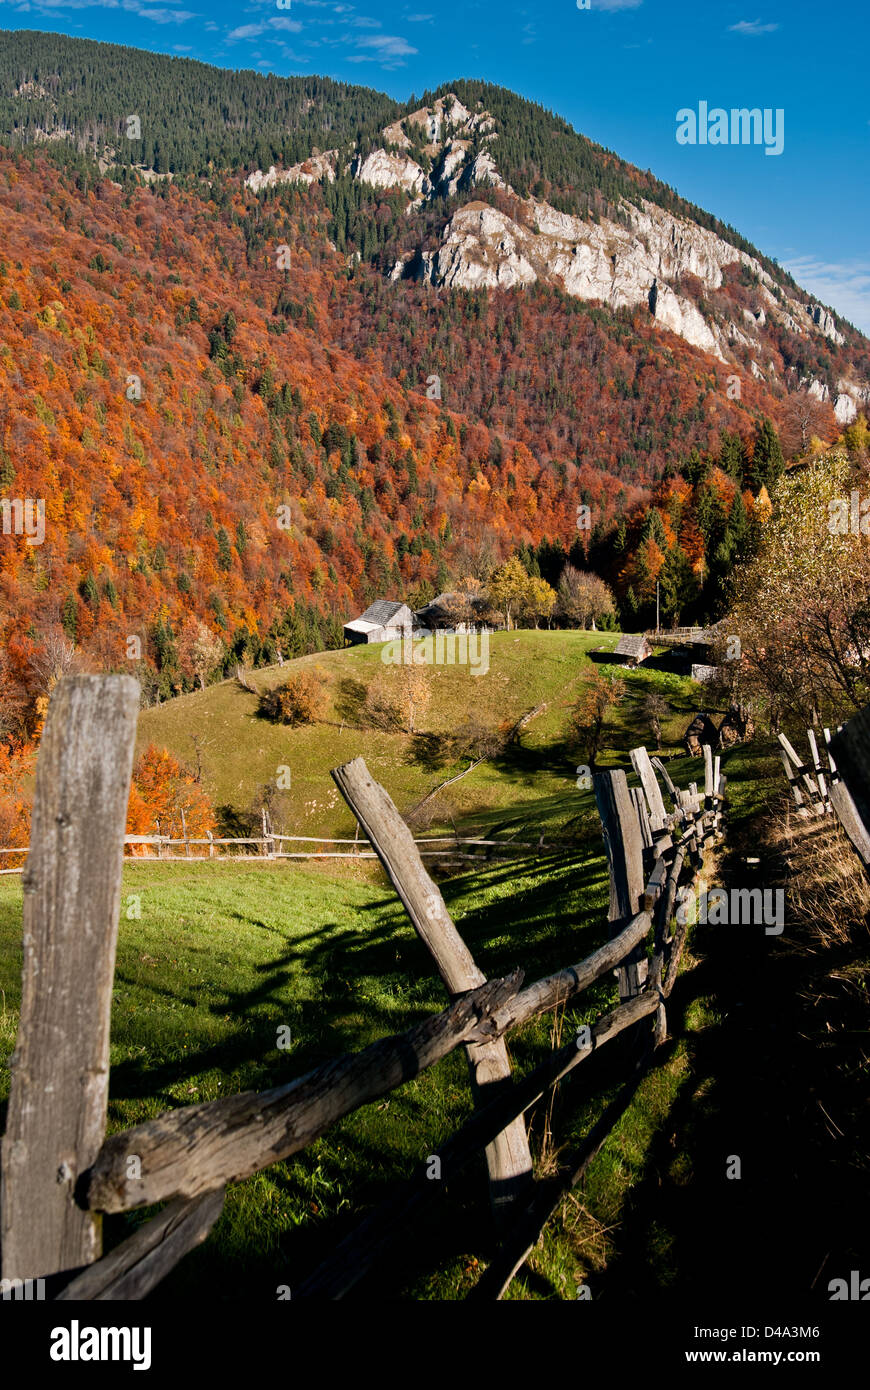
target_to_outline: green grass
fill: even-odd
[[[328,861],[251,867],[238,864],[125,866],[111,1033],[110,1133],[175,1107],[287,1082],[329,1059],[406,1028],[445,1006],[445,991],[378,865]],[[483,863],[440,882],[449,908],[482,970],[490,979],[521,965],[528,982],[582,958],[607,938],[608,878],[594,796],[576,789],[577,753],[565,739],[566,719],[584,676],[593,670],[589,649],[616,643],[615,634],[496,633],[489,676],[436,668],[426,728],[449,729],[476,708],[493,720],[514,719],[546,700],[547,708],[500,758],[475,770],[438,802],[440,823],[536,840],[543,831],[571,845],[526,863]],[[298,1285],[365,1212],[463,1123],[471,1106],[465,1057],[459,1051],[382,1101],[348,1116],[305,1152],[229,1188],[223,1216],[209,1239],[162,1284],[159,1297],[274,1298],[278,1284]],[[142,714],[138,745],[154,741],[190,760],[192,731],[205,734],[205,782],[216,802],[243,808],[282,763],[290,765],[294,783],[282,809],[288,834],[349,834],[354,825],[328,770],[360,753],[403,810],[449,774],[416,764],[409,737],[343,730],[336,706],[341,679],[367,680],[381,667],[378,647],[302,659],[328,671],[333,703],[323,723],[297,730],[276,727],[256,716],[257,699],[230,681]],[[581,1211],[568,1199],[510,1296],[576,1298],[576,1286],[607,1261],[608,1235],[644,1165],[650,1143],[687,1081],[686,1051],[680,1044],[645,1083],[588,1172]],[[491,1247],[483,1157],[447,1185],[447,1200],[409,1234],[410,1244],[379,1270],[368,1291],[379,1297],[459,1299],[470,1288]],[[703,778],[702,763],[685,757],[679,744],[686,725],[706,699],[694,683],[656,670],[619,671],[628,688],[605,738],[600,765],[629,767],[628,749],[650,741],[641,706],[647,690],[658,688],[672,704],[663,751],[679,784]],[[6,1097],[20,994],[21,879],[0,879],[0,1098]],[[552,1124],[558,1146],[575,1148],[622,1081],[605,1063],[606,1052],[560,1089]],[[517,1075],[535,1067],[557,1040],[615,1003],[615,981],[607,976],[559,1018],[544,1016],[510,1036],[510,1052]],[[749,747],[727,754],[725,765],[738,815],[751,816],[767,794]],[[531,1114],[533,1153],[546,1166],[554,1160],[541,1105]],[[115,1245],[150,1212],[106,1220],[106,1245]],[[261,689],[287,674],[275,668],[255,675]],[[291,1050],[276,1047],[281,1027],[292,1029]]]
[[[318,867],[267,866],[260,869],[202,864],[179,870],[153,865],[125,868],[111,1035],[110,1133],[141,1122],[167,1109],[289,1081],[330,1058],[406,1028],[445,1006],[445,993],[432,964],[379,870],[353,866],[339,876]],[[355,1213],[376,1199],[438,1145],[471,1111],[465,1059],[457,1052],[386,1100],[352,1114],[301,1155],[231,1188],[222,1221],[207,1245],[190,1257],[165,1284],[164,1295],[193,1292],[205,1279],[240,1296],[264,1296],[281,1282],[293,1284],[328,1251]],[[530,979],[585,955],[606,938],[607,876],[601,846],[577,868],[571,856],[555,856],[533,867],[494,865],[444,884],[446,900],[481,968],[492,977],[522,963]],[[11,1047],[20,992],[21,880],[7,879],[0,884],[0,980],[4,994],[4,1051]],[[513,1060],[520,1073],[537,1063],[549,1046],[548,1022],[528,1024],[512,1041]],[[570,1012],[578,1024],[597,1015],[613,995],[608,979]],[[459,1189],[460,1204],[481,1209],[482,1164]],[[140,1214],[107,1220],[107,1242],[112,1245],[143,1218]],[[441,1297],[456,1289],[450,1259],[441,1261]],[[276,1046],[281,1025],[292,1030],[293,1047],[285,1053]],[[8,1056],[3,1059],[0,1095],[8,1092]]]
[[[521,631],[492,634],[488,674],[474,676],[467,667],[431,667],[433,698],[420,723],[422,732],[452,730],[474,714],[491,723],[514,721],[543,702],[548,707],[529,725],[520,742],[495,761],[482,765],[438,797],[432,828],[484,829],[524,818],[527,809],[551,802],[557,819],[561,802],[574,788],[579,755],[566,741],[567,717],[584,681],[596,669],[626,677],[629,692],[607,732],[599,760],[603,767],[627,762],[627,749],[650,738],[641,707],[645,693],[655,687],[671,701],[673,713],[665,728],[665,740],[673,752],[698,705],[699,689],[691,680],[652,670],[632,672],[590,661],[589,651],[615,647],[619,633]],[[406,734],[364,731],[342,724],[342,682],[368,682],[383,669],[380,645],[304,657],[293,666],[320,667],[329,679],[329,705],[319,723],[297,728],[276,725],[258,716],[258,699],[231,680],[144,711],[140,718],[137,751],[153,741],[190,764],[195,761],[193,733],[203,738],[203,785],[216,805],[245,810],[263,785],[276,783],[279,767],[290,768],[291,789],[277,793],[275,828],[285,834],[350,837],[356,825],[328,773],[359,754],[404,813],[444,780],[468,766],[464,761],[432,771],[415,756],[414,740]],[[288,666],[257,671],[252,677],[259,690],[268,688],[286,678]]]

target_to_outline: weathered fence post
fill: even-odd
[[[93,1162],[104,1138],[108,1085],[110,1011],[120,904],[124,836],[140,691],[129,676],[76,676],[63,679],[52,694],[38,760],[29,854],[22,879],[24,948],[21,1008],[6,1129],[2,1144],[2,1192],[0,1196],[3,1278],[43,1277],[92,1263],[101,1253],[100,1219],[76,1206],[73,1195],[77,1179]]]
[[[647,750],[644,746],[631,750],[630,755],[633,767],[641,783],[649,811],[649,821],[654,837],[667,827],[668,818],[660,788]]]
[[[639,911],[644,892],[643,846],[640,826],[624,770],[594,773],[594,787],[610,870],[610,902],[609,919],[613,925],[612,935],[616,935],[631,917]],[[618,971],[620,1001],[639,995],[646,974],[646,959],[643,946],[639,944]]]
[[[384,788],[373,780],[362,757],[332,771],[332,776],[386,870],[420,938],[427,947],[452,998],[483,985],[486,981],[452,920],[438,888],[426,872],[411,833]],[[525,1124],[521,1116],[510,1123],[486,1148],[492,1206],[497,1221],[526,1190],[531,1182],[533,1170]],[[489,1042],[466,1044],[476,1105],[485,1105],[498,1096],[500,1088],[510,1084],[511,1068],[504,1038]]]
[[[870,705],[862,710],[836,732],[830,741],[830,753],[836,757],[836,766],[840,779],[832,784],[830,795],[837,816],[865,865],[870,867]]]
[[[182,831],[185,850],[185,858],[191,858],[191,851],[188,838],[184,808],[181,808]]]

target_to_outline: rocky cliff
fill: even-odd
[[[819,304],[803,301],[770,274],[758,259],[687,217],[677,216],[645,198],[621,199],[615,219],[571,216],[534,197],[519,198],[498,170],[498,134],[487,110],[472,112],[450,93],[383,129],[384,146],[347,160],[340,172],[377,189],[402,189],[408,196],[408,217],[438,199],[470,196],[444,223],[438,248],[407,251],[393,266],[391,279],[425,281],[443,289],[511,289],[543,282],[584,300],[599,301],[613,309],[647,306],[657,324],[719,360],[775,386],[784,384],[768,345],[777,331],[838,346],[846,341],[831,312]],[[806,377],[799,387],[832,404],[839,422],[848,424],[870,401],[870,386],[842,375],[835,387]],[[246,182],[255,191],[279,181],[333,180],[338,172],[338,151],[331,151],[282,172],[253,173]],[[705,295],[722,289],[726,267],[743,268],[753,289],[752,304],[737,311],[729,300],[706,301]],[[475,199],[473,189],[494,186],[510,196],[511,210]]]

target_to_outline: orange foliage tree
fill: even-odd
[[[168,751],[152,744],[145,750],[134,767],[127,817],[127,833],[133,835],[149,835],[158,833],[171,838],[182,838],[185,828],[189,838],[202,838],[215,829],[216,819],[210,800],[196,780],[195,774],[181,763]],[[133,852],[144,852],[144,847],[136,846]]]

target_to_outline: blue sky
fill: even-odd
[[[582,10],[575,0],[540,0],[535,4],[500,0],[259,0],[94,0],[0,0],[0,27],[56,31],[201,59],[224,67],[258,69],[283,75],[317,73],[377,88],[402,100],[457,77],[479,77],[511,88],[560,113],[582,132],[674,186],[680,193],[722,218],[791,270],[798,282],[870,333],[870,195],[867,184],[870,101],[867,67],[870,8],[866,0],[839,0],[827,8],[812,0],[593,0]],[[712,107],[758,107],[784,111],[783,154],[769,157],[762,146],[677,144],[677,112],[703,101]]]

